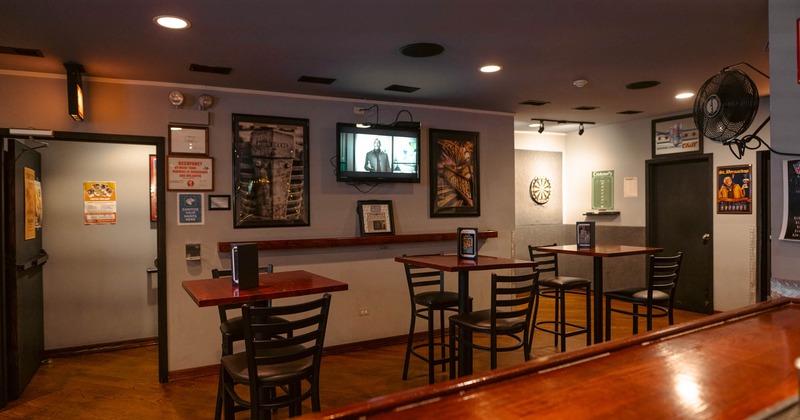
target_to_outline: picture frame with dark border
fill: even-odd
[[[301,118],[232,114],[233,128],[233,228],[285,227],[310,225],[309,163],[309,120]]]
[[[149,185],[150,207],[150,222],[157,222],[157,173],[156,156],[158,155],[150,154],[149,157]]]
[[[200,155],[209,156],[209,127],[174,124],[169,124],[168,152],[171,156],[180,154],[189,155]]]
[[[362,200],[357,202],[357,211],[359,224],[360,236],[383,235],[395,235],[393,216],[393,208],[391,200]]]
[[[682,115],[652,120],[651,125],[651,131],[652,135],[651,139],[652,153],[652,158],[673,156],[678,154],[682,155],[691,154],[703,154],[703,137],[701,131],[697,128],[691,113]]]
[[[430,167],[430,217],[480,217],[479,172],[479,158],[478,147],[479,133],[475,132],[438,129],[430,128],[429,133]]]
[[[739,165],[717,166],[717,179],[716,200],[717,214],[752,214],[752,198],[754,185],[752,182],[752,164],[743,164]]]
[[[208,211],[231,210],[231,195],[209,195],[208,198]]]

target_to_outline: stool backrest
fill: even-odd
[[[416,266],[411,264],[405,263],[404,265],[409,293],[412,300],[412,308],[414,304],[413,300],[415,295],[424,291],[431,291],[435,289],[439,291],[444,291],[444,272],[429,268]],[[442,253],[433,254],[413,255],[418,256],[443,255]],[[402,255],[405,257],[410,255]]]
[[[546,246],[555,246],[557,243],[551,243],[553,244],[528,246],[530,260],[537,263],[536,269],[541,273],[552,273],[552,276],[558,277],[558,261],[557,254],[552,252],[545,252],[537,251],[536,248]]]
[[[492,284],[491,291],[491,314],[492,328],[494,328],[498,319],[513,319],[518,318],[523,320],[521,325],[527,330],[530,325],[530,321],[539,273],[538,269],[534,269],[533,273],[521,275],[503,276],[493,273],[491,279]]]
[[[682,252],[678,252],[678,254],[673,256],[657,256],[651,255],[649,259],[648,278],[648,300],[652,299],[652,293],[655,291],[660,291],[669,295],[671,302],[674,298],[674,293],[678,283],[680,268],[682,260]]]

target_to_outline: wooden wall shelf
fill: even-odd
[[[358,237],[295,239],[274,240],[262,241],[245,241],[257,243],[259,250],[270,250],[316,248],[360,246],[369,246],[389,244],[424,242],[455,241],[457,237],[457,232],[435,233],[392,235],[382,235]],[[497,238],[498,231],[479,231],[478,239]],[[230,252],[231,245],[238,242],[218,242],[218,252]]]

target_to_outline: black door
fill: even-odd
[[[693,312],[706,313],[713,313],[713,243],[712,239],[714,202],[712,155],[695,155],[691,157],[647,160],[647,245],[664,248],[664,255],[674,254],[680,251],[684,254],[676,297],[676,307]]]
[[[42,267],[47,260],[47,254],[43,251],[41,221],[42,212],[41,191],[41,155],[18,140],[7,140],[7,150],[3,157],[4,200],[3,205],[4,242],[5,254],[3,277],[4,288],[5,368],[4,398],[15,399],[21,394],[41,363],[44,348],[43,327],[43,298],[42,294],[43,276]]]

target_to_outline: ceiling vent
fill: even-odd
[[[189,70],[195,72],[213,73],[214,74],[229,75],[233,68],[227,67],[208,66],[197,64],[190,64]]]
[[[573,108],[573,110],[578,110],[585,111],[597,109],[599,107],[593,106],[581,106]]]
[[[328,85],[333,83],[336,79],[334,78],[317,77],[311,76],[302,76],[296,81],[300,82],[320,84],[324,84]]]
[[[644,111],[634,110],[627,110],[623,111],[617,112],[617,114],[626,115],[632,115],[641,113]]]
[[[529,100],[527,100],[520,103],[522,105],[538,106],[542,106],[551,103],[547,101]]]
[[[21,48],[4,46],[0,46],[0,53],[5,54],[19,55],[23,56],[38,57],[44,57],[43,53],[40,50],[36,49]]]
[[[660,84],[660,82],[658,81],[638,81],[640,82],[635,82],[625,85],[625,88],[634,90],[651,88],[656,86]]]
[[[416,87],[393,84],[385,88],[385,90],[390,91],[407,93],[411,93],[416,91],[420,89],[421,88]]]

